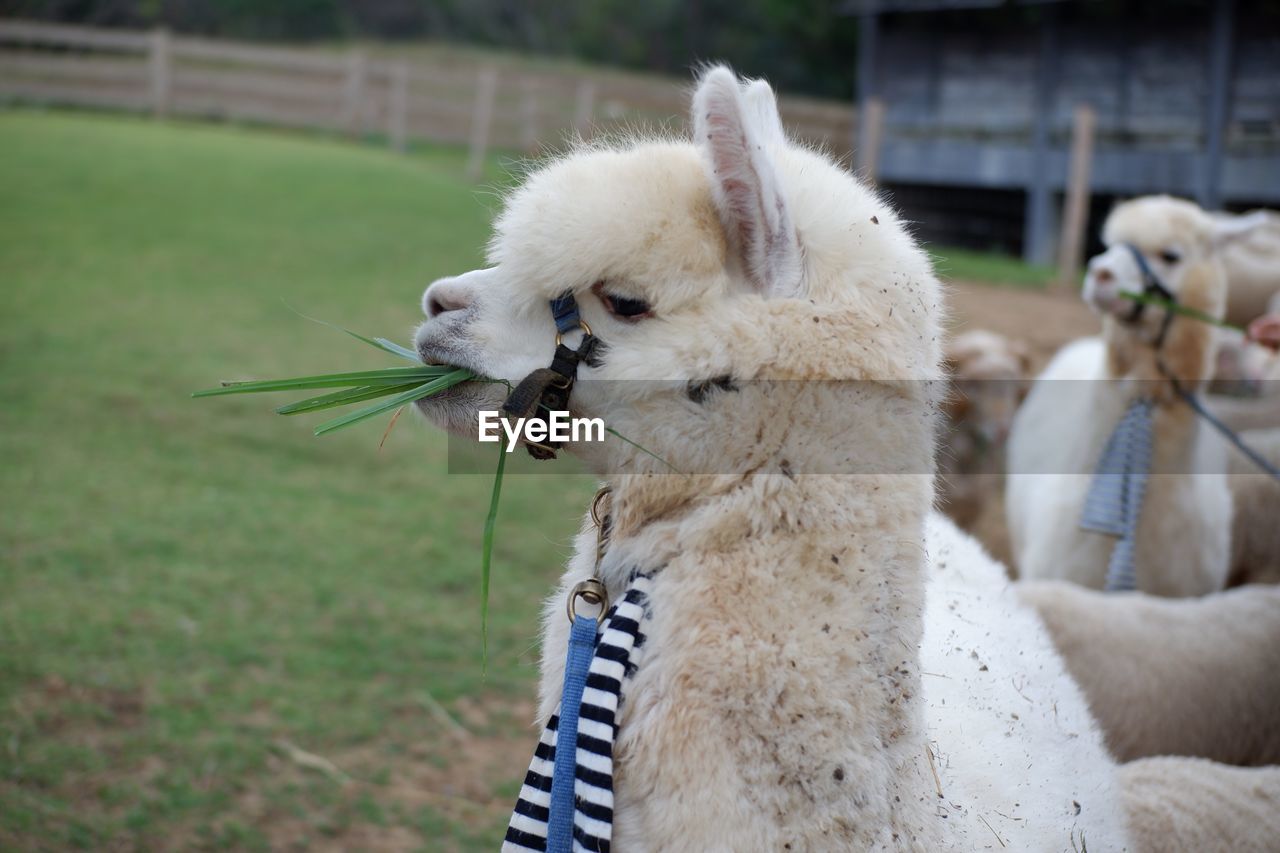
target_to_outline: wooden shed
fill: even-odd
[[[1029,262],[1050,262],[1057,242],[1060,199],[1067,182],[1073,117],[1084,104],[1095,118],[1090,166],[1093,220],[1089,232],[1115,198],[1162,191],[1195,199],[1208,208],[1280,205],[1280,4],[1271,0],[1162,0],[846,0],[844,11],[860,19],[860,47],[856,75],[859,116],[883,115],[877,138],[866,138],[873,122],[860,122],[859,154],[929,240],[1019,251]]]

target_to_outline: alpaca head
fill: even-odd
[[[1167,196],[1147,196],[1124,202],[1114,209],[1103,226],[1103,241],[1108,248],[1089,262],[1084,285],[1084,299],[1095,311],[1104,316],[1127,323],[1135,304],[1122,294],[1144,292],[1144,274],[1133,250],[1138,251],[1151,271],[1179,302],[1220,318],[1225,308],[1226,282],[1219,257],[1220,250],[1230,242],[1244,236],[1266,221],[1262,218],[1249,217],[1214,219],[1192,202]],[[1133,333],[1150,339],[1158,330],[1163,316],[1161,311],[1144,311],[1139,321],[1132,323]]]
[[[513,384],[551,361],[556,334],[548,300],[570,291],[603,349],[597,365],[581,365],[570,402],[574,416],[598,417],[682,470],[709,472],[731,457],[737,461],[784,437],[799,391],[777,387],[815,385],[814,380],[933,379],[938,375],[939,288],[928,263],[889,207],[826,158],[787,143],[771,89],[760,81],[743,84],[728,70],[718,66],[703,74],[693,98],[694,142],[648,141],[581,148],[535,171],[507,200],[488,247],[489,267],[434,282],[423,295],[426,320],[415,340],[425,361],[458,365]],[[448,429],[474,438],[478,409],[498,409],[507,392],[502,384],[471,382],[419,404],[426,416]],[[566,445],[600,472],[661,465],[621,440]],[[749,433],[755,450],[732,450],[729,429]],[[767,389],[761,380],[785,380]]]

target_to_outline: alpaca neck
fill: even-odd
[[[1198,423],[1192,410],[1174,392],[1168,375],[1176,376],[1186,390],[1197,391],[1210,376],[1213,359],[1212,328],[1199,323],[1175,320],[1160,350],[1141,338],[1131,329],[1109,318],[1103,329],[1107,352],[1103,381],[1096,383],[1095,397],[1099,403],[1090,422],[1097,427],[1096,444],[1100,447],[1125,409],[1134,399],[1153,397],[1157,404],[1155,415],[1155,456],[1153,470],[1182,470],[1192,456],[1192,449],[1199,436]]]
[[[628,712],[643,718],[650,702],[681,710],[678,724],[708,763],[723,762],[721,778],[731,778],[745,798],[759,787],[789,797],[782,823],[829,824],[832,814],[848,820],[851,846],[873,843],[867,827],[887,827],[906,836],[926,823],[917,812],[931,788],[921,771],[925,744],[918,658],[923,629],[923,521],[932,496],[929,474],[846,476],[755,474],[735,479],[616,478],[614,485],[615,518],[623,519],[606,563],[614,575],[627,565],[662,565],[651,595],[656,614],[648,651],[627,704]],[[629,772],[644,779],[648,760],[639,748]]]

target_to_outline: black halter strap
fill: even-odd
[[[578,368],[581,362],[593,367],[598,363],[599,340],[581,318],[575,297],[570,291],[549,302],[556,325],[556,349],[549,367],[536,369],[523,379],[510,394],[502,407],[502,414],[509,418],[543,419],[542,412],[567,411]],[[526,449],[533,458],[542,460],[555,458],[556,452],[563,444],[549,439],[540,443],[526,443]],[[563,343],[563,337],[576,329],[584,334],[576,350]]]
[[[1176,296],[1163,282],[1155,272],[1141,251],[1133,243],[1124,243],[1123,245],[1131,254],[1139,270],[1143,284],[1143,295],[1158,297],[1172,304],[1177,304]],[[1176,313],[1166,308],[1153,346],[1158,350],[1162,347]],[[1125,321],[1131,325],[1140,321],[1148,304],[1142,301],[1135,301]]]

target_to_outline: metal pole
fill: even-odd
[[[1232,52],[1234,33],[1234,0],[1218,0],[1213,6],[1213,17],[1209,49],[1209,84],[1205,118],[1205,147],[1203,156],[1199,198],[1201,205],[1207,209],[1215,209],[1221,206],[1221,182],[1225,132],[1229,116]]]
[[[1060,290],[1069,291],[1074,289],[1081,268],[1090,195],[1091,162],[1096,114],[1091,105],[1084,104],[1076,106],[1073,121],[1070,162],[1059,246],[1059,263],[1057,285]]]
[[[879,136],[879,129],[872,127],[868,117],[872,110],[871,103],[876,94],[875,73],[878,38],[878,14],[873,3],[867,3],[868,10],[859,15],[857,71],[857,137],[855,141],[856,161],[860,169],[867,167],[869,157],[874,158],[873,145],[879,146],[879,138],[873,139],[872,134]]]
[[[1048,172],[1049,162],[1049,133],[1059,67],[1059,40],[1054,6],[1044,9],[1042,20],[1035,74],[1035,90],[1030,163],[1024,221],[1023,258],[1027,263],[1046,264],[1052,263],[1052,237],[1051,233],[1052,193]]]

